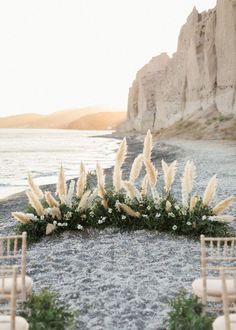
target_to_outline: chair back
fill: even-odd
[[[227,278],[228,278],[226,273],[227,271],[223,269],[221,269],[221,273],[222,289],[223,309],[224,313],[225,325],[225,329],[227,330],[231,330],[231,326],[232,324],[236,325],[236,291],[236,274],[235,272],[232,276],[234,289],[232,292],[232,287],[230,291],[227,284]],[[233,321],[230,317],[230,313],[231,314],[233,313],[235,314],[235,318]]]
[[[201,255],[200,259],[201,265],[201,275],[203,282],[203,297],[202,301],[204,305],[206,305],[207,299],[207,278],[220,278],[220,271],[223,270],[229,274],[231,273],[235,273],[236,269],[236,237],[211,238],[201,235],[200,240]]]
[[[15,319],[16,321],[16,290],[17,270],[17,266],[10,267],[5,266],[7,267],[0,267],[0,329],[5,325],[10,323],[10,330],[15,330],[16,328]],[[6,283],[9,278],[11,279],[12,283],[11,292],[6,292],[5,287]],[[6,316],[6,318],[3,317]]]
[[[21,275],[22,283],[22,295],[24,300],[26,296],[26,286],[25,282],[26,270],[26,263],[27,241],[27,234],[25,231],[22,235],[8,236],[0,236],[0,267],[1,265],[5,266],[6,265],[11,266],[15,265],[18,266],[18,270],[20,277]]]

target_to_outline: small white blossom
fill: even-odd
[[[86,219],[86,215],[84,214],[82,215],[81,216],[82,219]]]
[[[108,213],[112,214],[111,213],[114,211],[110,208],[108,208]]]
[[[151,207],[149,206],[148,205],[147,210],[151,210]]]
[[[187,222],[187,225],[190,226],[191,226],[191,222]]]
[[[91,211],[89,214],[91,217],[94,217],[94,212]]]
[[[31,213],[26,213],[27,217],[31,220],[33,221],[37,221],[38,219],[38,217]]]
[[[187,215],[187,214],[186,210],[182,210],[182,215]]]
[[[161,217],[161,215],[162,214],[158,213],[154,216],[157,218]]]
[[[177,230],[177,226],[175,224],[172,228],[174,231]]]
[[[208,219],[210,221],[215,221],[215,217],[213,216],[209,216]]]
[[[125,214],[124,216],[123,214],[121,217],[122,220],[125,220],[126,218]]]
[[[105,221],[106,219],[106,217],[102,217],[102,220]]]
[[[206,214],[205,216],[204,214],[202,217],[202,220],[206,220],[207,218]]]
[[[79,224],[78,226],[77,224],[77,229],[79,230],[83,230],[83,226]]]
[[[44,215],[43,215],[39,218],[42,220],[44,220]]]
[[[57,221],[53,221],[53,225],[57,225]]]
[[[175,217],[175,214],[171,212],[169,214],[168,212],[168,217]]]
[[[148,215],[144,215],[146,214],[142,215],[143,218],[148,218]]]
[[[61,224],[59,221],[58,226],[62,226],[62,222]]]
[[[178,210],[181,208],[177,205],[175,205],[175,209]]]

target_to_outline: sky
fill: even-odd
[[[94,105],[107,105],[115,108],[126,109],[129,89],[138,70],[153,57],[162,52],[172,53],[176,50],[179,31],[195,5],[199,11],[213,8],[217,0],[19,0],[6,0],[0,3],[0,116],[4,116],[25,113],[36,113],[45,114],[60,110],[79,108]]]

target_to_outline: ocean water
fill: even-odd
[[[114,153],[118,146],[119,140],[105,136],[111,135],[111,131],[90,131],[31,129],[0,129],[0,200],[12,194],[23,191],[27,188],[27,174],[30,170],[35,181],[40,185],[52,183],[56,183],[59,167],[63,164],[67,179],[78,177],[80,164],[80,160],[84,161],[87,170],[94,170],[98,160],[104,168],[108,168],[113,164],[114,158]]]

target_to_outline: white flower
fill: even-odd
[[[178,210],[181,208],[177,205],[175,205],[175,209]]]
[[[37,221],[38,219],[38,217],[31,213],[26,213],[27,217],[31,220],[33,221]]]
[[[177,226],[175,225],[171,228],[175,231],[177,228]]]
[[[77,224],[77,229],[79,230],[83,230],[83,226],[79,224],[78,226]]]
[[[148,218],[148,215],[142,215],[143,218]]]
[[[94,217],[94,212],[90,212],[89,215],[92,217]]]
[[[161,215],[162,214],[158,213],[154,216],[157,218],[161,217]]]
[[[209,216],[208,219],[210,221],[215,221],[215,217],[213,216]]]
[[[118,199],[117,201],[116,199],[115,206],[118,211],[120,211],[120,206],[119,208],[120,203]]]
[[[190,226],[191,226],[191,222],[187,222],[187,225]]]
[[[62,227],[63,226],[65,227],[69,225],[66,223],[62,223]]]
[[[82,215],[81,216],[82,219],[86,219],[86,215],[84,214]]]
[[[121,217],[122,220],[125,220],[126,218],[125,214],[124,216],[123,214]]]
[[[175,217],[175,214],[171,212],[169,214],[168,212],[168,217]]]
[[[72,215],[72,213],[73,212],[69,211],[65,214],[65,219],[67,220],[71,219]]]
[[[182,210],[182,215],[187,215],[187,214],[186,210]]]
[[[44,220],[44,215],[43,215],[39,218],[42,220]]]
[[[204,214],[202,217],[202,220],[206,220],[207,218],[206,214],[205,216]]]
[[[151,210],[151,207],[149,206],[148,205],[147,210]]]
[[[57,225],[57,221],[53,221],[53,224],[54,226]]]
[[[59,221],[58,226],[62,226],[62,222],[61,224]]]
[[[102,220],[105,221],[106,219],[106,217],[102,217]]]
[[[113,212],[111,208],[108,208],[108,213],[112,214],[111,213]]]

